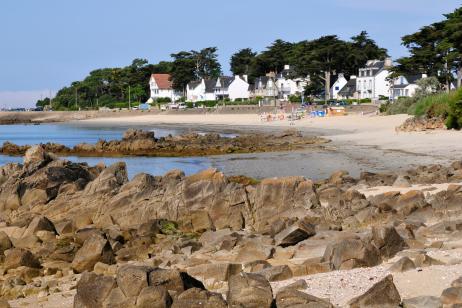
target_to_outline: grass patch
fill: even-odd
[[[241,176],[232,176],[228,177],[229,182],[245,185],[244,186],[252,185],[253,186],[258,184],[261,182],[258,180],[250,177],[239,175]]]

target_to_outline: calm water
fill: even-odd
[[[120,126],[112,127],[101,127],[83,126],[67,124],[44,124],[42,125],[0,125],[0,144],[6,141],[10,141],[19,145],[36,144],[50,142],[62,144],[70,147],[83,142],[94,143],[100,139],[111,140],[120,139],[124,131],[131,127],[124,127]],[[143,172],[155,175],[162,175],[172,169],[181,169],[187,174],[192,174],[210,167],[211,163],[208,158],[200,157],[173,158],[151,157],[101,158],[79,157],[72,156],[66,158],[72,161],[79,162],[86,162],[92,165],[102,161],[107,165],[120,161],[126,161],[128,172],[130,178],[139,173]],[[141,126],[136,128],[154,131],[157,137],[166,136],[170,134],[175,135],[185,132],[185,129],[173,129],[157,128],[150,126]],[[13,162],[22,162],[22,157],[13,157],[0,155],[0,165]]]

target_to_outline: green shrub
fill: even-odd
[[[155,101],[155,102],[160,103],[168,103],[172,102],[171,98],[167,97],[159,97],[161,98],[157,98]]]
[[[417,100],[416,98],[407,97],[398,98],[398,99],[392,103],[390,103],[388,107],[386,112],[388,115],[403,114],[408,114],[410,108],[415,104]]]
[[[460,130],[462,127],[462,88],[458,90],[451,93],[453,94],[448,96],[450,96],[450,98],[448,104],[449,106],[448,111],[448,115],[446,121],[446,125],[448,129],[455,129]]]
[[[302,102],[301,96],[295,95],[290,95],[289,98],[289,102],[294,103],[298,103]]]

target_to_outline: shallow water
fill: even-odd
[[[100,139],[109,140],[120,139],[126,129],[135,127],[121,126],[110,127],[84,126],[76,124],[44,124],[40,125],[0,125],[0,143],[7,141],[20,145],[45,143],[50,142],[62,144],[71,147],[82,142],[95,143]],[[66,158],[72,161],[79,162],[87,162],[90,166],[103,161],[106,165],[121,161],[124,161],[127,165],[128,174],[130,178],[137,174],[142,172],[154,175],[162,175],[172,169],[181,169],[187,174],[192,174],[211,167],[210,159],[202,157],[186,157],[182,158],[174,157],[122,157],[112,158],[106,157],[81,157],[71,156]],[[191,131],[183,128],[161,128],[150,126],[140,126],[134,128],[139,128],[154,131],[156,136],[159,137],[170,135],[176,135]],[[16,157],[0,155],[0,166],[9,163],[17,163],[22,162],[22,157]]]

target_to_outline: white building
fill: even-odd
[[[392,101],[400,97],[414,97],[416,90],[420,87],[415,83],[419,80],[423,78],[427,78],[427,74],[419,74],[415,75],[404,75],[394,79],[392,87]]]
[[[338,99],[339,97],[338,93],[340,92],[348,82],[344,76],[344,75],[345,74],[341,73],[339,74],[338,75],[338,79],[335,81],[330,90],[330,98],[333,99]]]
[[[233,101],[237,99],[249,99],[250,95],[249,90],[249,86],[247,74],[242,76],[235,75],[231,83],[229,84],[228,89],[229,98]]]
[[[152,74],[149,82],[150,86],[151,99],[154,100],[161,98],[170,98],[172,102],[177,100],[181,97],[181,93],[178,92],[173,89],[172,84],[171,78],[170,74]]]
[[[369,60],[364,68],[359,69],[359,74],[356,80],[357,83],[356,88],[360,99],[364,99],[368,98],[372,100],[378,100],[382,96],[389,98],[391,98],[390,83],[387,79],[390,73],[388,69],[392,66],[392,62],[390,58],[388,58],[383,61],[377,60]]]
[[[350,75],[350,79],[337,93],[337,99],[356,99],[358,98],[357,87],[356,89],[357,83],[357,76],[353,75],[351,77]]]
[[[280,99],[288,100],[289,96],[302,94],[308,82],[306,78],[293,78],[296,73],[289,65],[285,65],[283,71],[277,75],[275,83],[278,90],[278,95]]]
[[[192,102],[207,101],[212,100],[216,100],[215,86],[217,81],[215,80],[208,80],[202,79],[197,81],[193,81],[188,84],[186,89],[187,101]]]

